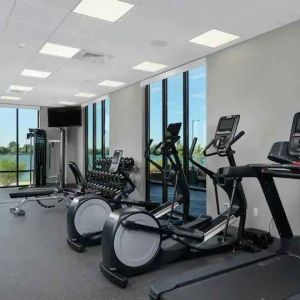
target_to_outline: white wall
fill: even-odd
[[[145,93],[143,87],[142,89],[138,83],[136,84],[125,88],[110,94],[110,150],[112,155],[114,150],[123,150],[124,152],[123,156],[134,157],[136,168],[132,175],[135,183],[143,198],[145,197],[145,173],[144,150],[145,104]]]
[[[218,119],[221,115],[234,114],[241,114],[239,130],[245,130],[246,134],[235,148],[237,152],[236,157],[238,165],[255,162],[268,162],[267,157],[269,150],[274,142],[288,140],[293,115],[300,110],[300,61],[299,57],[300,41],[300,21],[258,37],[241,44],[207,57],[207,89],[208,103],[207,114],[208,125],[208,139],[213,136]],[[271,217],[258,183],[253,179],[243,181],[249,206],[247,225],[268,229]],[[285,208],[293,228],[296,233],[300,234],[300,183],[292,180],[277,180]],[[218,159],[208,160],[208,167],[215,169],[225,164]],[[208,201],[208,213],[215,210],[213,202]],[[258,217],[253,217],[253,207],[258,207]],[[213,196],[213,189],[209,185],[208,198]]]

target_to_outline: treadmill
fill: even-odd
[[[256,178],[260,184],[280,237],[270,248],[251,255],[241,251],[220,256],[218,264],[213,261],[217,259],[212,257],[197,269],[170,278],[164,281],[160,280],[152,285],[150,293],[150,299],[172,300],[203,299],[223,300],[228,299],[259,300],[300,300],[300,237],[293,234],[275,183],[274,178],[300,179],[300,113],[296,113],[294,118],[289,142],[278,142],[273,145],[268,158],[280,164],[253,164],[242,166],[221,168],[218,172],[220,180],[235,180],[239,183],[244,178]]]

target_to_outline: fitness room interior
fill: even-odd
[[[0,300],[201,300],[300,300],[300,4],[299,0],[67,0],[1,0],[0,8]]]

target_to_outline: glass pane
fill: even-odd
[[[93,104],[89,104],[91,105],[88,105],[88,129],[87,127],[88,133],[88,139],[87,143],[88,145],[88,158],[87,156],[88,168],[89,170],[93,169]]]
[[[21,172],[23,171],[31,169],[30,164],[30,145],[27,139],[27,135],[29,128],[38,128],[38,111],[33,109],[19,109],[19,166],[19,185],[26,185],[30,183],[30,172]]]
[[[168,118],[168,124],[172,123],[176,123],[178,122],[182,123],[180,134],[180,140],[178,141],[176,146],[180,160],[183,164],[183,74],[179,74],[168,78],[168,99],[167,106],[168,114],[167,112]],[[174,189],[170,186],[168,186],[168,201],[172,201],[174,196]]]
[[[198,139],[193,156],[194,160],[203,164],[205,163],[205,159],[202,154],[202,150],[206,144],[206,69],[205,65],[189,71],[189,146],[191,146],[194,136]],[[204,173],[190,163],[189,164],[189,172],[188,176],[191,189],[190,191],[191,201],[191,212],[195,215],[206,214],[206,194],[205,190],[206,184],[206,178]]]
[[[154,139],[151,146],[151,150],[153,150],[157,144],[162,141],[162,81],[150,84],[150,118],[149,122],[150,122],[149,126],[150,132],[150,139]],[[150,163],[150,201],[157,202],[162,202],[162,174],[154,165]],[[156,156],[152,154],[150,158],[157,163],[162,166],[162,156]]]
[[[1,138],[0,145],[0,171],[15,171],[17,167],[16,158],[17,149],[16,136],[16,109],[10,108],[0,107],[0,134]],[[5,186],[16,185],[16,171],[11,173],[6,173],[0,174],[0,186]]]
[[[101,102],[96,104],[96,159],[101,159],[102,157],[102,104]]]
[[[110,100],[108,99],[106,100],[105,101],[105,156],[108,157],[110,156],[110,121]]]
[[[12,186],[16,186],[17,184],[17,173],[15,172],[3,172],[5,173],[0,173],[0,185],[1,187]]]

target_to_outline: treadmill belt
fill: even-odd
[[[242,300],[270,300],[299,299],[300,289],[300,259],[286,254],[276,256],[242,268],[182,287],[165,293],[160,299],[165,300],[180,300],[195,299],[199,300],[203,299],[220,300],[233,300],[237,299]]]

